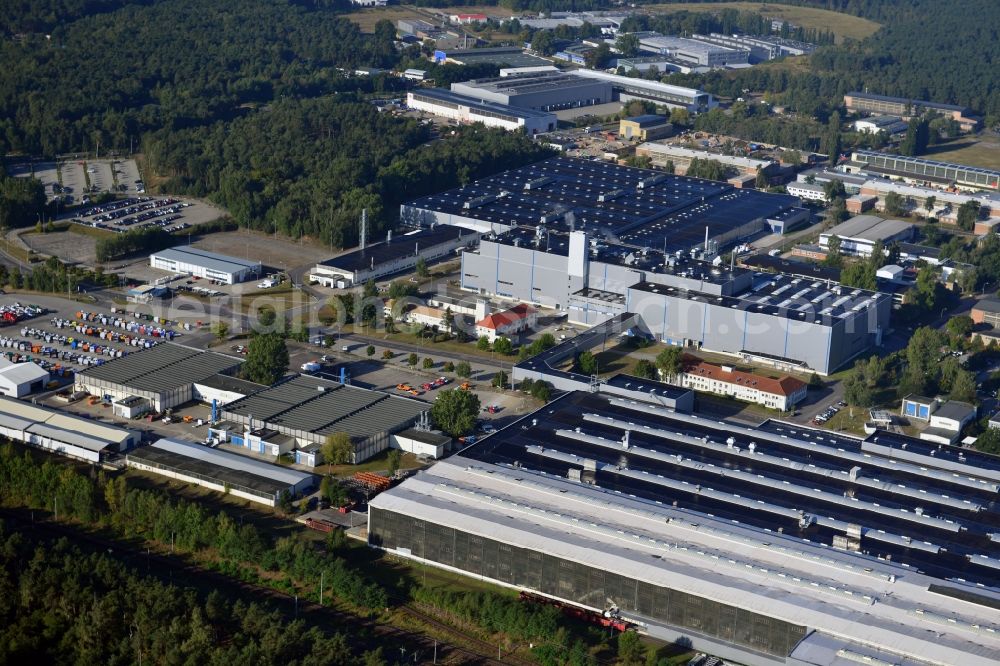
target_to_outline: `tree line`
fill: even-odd
[[[38,463],[30,450],[18,455],[12,444],[0,444],[0,505],[50,510],[61,518],[75,520],[87,525],[107,527],[123,538],[138,538],[171,545],[177,550],[201,556],[213,554],[227,572],[237,571],[242,578],[288,591],[317,589],[322,576],[329,592],[363,611],[376,613],[387,606],[386,590],[351,568],[337,554],[318,550],[300,534],[274,540],[251,524],[244,524],[225,511],[213,513],[197,503],[173,497],[161,491],[140,489],[128,484],[124,476],[109,477],[101,473],[95,478],[50,460]]]
[[[230,598],[216,590],[206,594],[139,573],[134,566],[126,566],[107,553],[86,551],[64,539],[46,540],[0,521],[0,659],[6,663],[57,662],[120,664],[141,662],[226,664],[243,663],[290,663],[315,665],[386,664],[380,652],[360,653],[343,633],[331,633],[286,616],[262,604]]]

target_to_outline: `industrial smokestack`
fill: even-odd
[[[707,254],[708,251],[709,237],[709,228],[707,225],[705,228],[705,233],[704,250]]]

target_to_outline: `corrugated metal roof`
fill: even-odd
[[[223,414],[254,418],[255,423],[263,422],[273,427],[281,427],[323,435],[344,431],[356,437],[366,437],[379,432],[395,430],[408,425],[416,416],[431,407],[425,403],[384,393],[338,383],[309,375],[298,375],[267,389],[224,406]]]
[[[249,269],[256,269],[260,267],[260,263],[198,249],[187,246],[180,246],[154,253],[151,258],[157,257],[174,261],[187,263],[218,271],[236,273]]]
[[[942,663],[993,664],[1000,658],[1000,636],[985,629],[998,623],[995,614],[987,617],[981,608],[927,592],[933,578],[906,567],[703,514],[647,502],[523,470],[483,464],[458,457],[441,463],[371,500],[370,507],[392,511],[674,589],[910,655]],[[992,598],[1000,598],[995,592],[982,591]]]
[[[35,421],[7,414],[0,413],[0,427],[16,430],[24,430],[36,422]]]
[[[134,434],[126,429],[99,421],[80,417],[56,410],[42,407],[10,398],[0,396],[0,418],[5,418],[22,425],[18,429],[27,429],[24,424],[43,424],[56,429],[67,436],[76,434],[80,436],[94,439],[104,443],[101,448],[109,442],[120,444],[128,440]],[[75,443],[65,439],[66,443]]]
[[[36,423],[26,428],[26,431],[64,443],[95,452],[102,451],[115,443],[101,438],[45,423]]]
[[[16,385],[19,384],[30,383],[49,378],[49,372],[32,362],[10,364],[5,367],[0,367],[0,376]]]
[[[120,428],[94,420],[81,418],[58,412],[53,414],[45,423],[51,426],[112,442],[121,443],[127,440],[130,436],[129,432]]]
[[[83,370],[78,374],[82,377],[118,384],[140,391],[164,392],[205,379],[217,373],[229,370],[241,364],[243,359],[214,352],[208,352],[173,343],[162,343],[149,349],[138,351],[98,366]]]
[[[223,451],[199,444],[180,440],[163,438],[152,444],[151,448],[167,451],[174,454],[198,460],[224,468],[236,470],[252,474],[267,479],[292,486],[311,478],[310,474],[256,460],[237,454]]]

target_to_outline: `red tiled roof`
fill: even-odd
[[[531,306],[524,304],[520,304],[509,309],[499,313],[494,313],[477,322],[477,327],[481,327],[496,330],[504,326],[516,323],[528,317],[536,312]]]
[[[807,385],[803,381],[787,375],[779,379],[775,379],[737,370],[728,371],[721,366],[715,365],[690,356],[684,356],[684,372],[690,374],[742,386],[748,386],[764,392],[777,395],[788,396],[802,390]]]

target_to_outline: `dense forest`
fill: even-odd
[[[859,0],[803,0],[784,3],[840,10],[882,22],[883,26],[876,34],[864,41],[820,48],[810,57],[806,69],[771,66],[756,67],[736,72],[719,71],[703,75],[672,75],[668,80],[680,84],[699,85],[717,94],[736,98],[745,89],[768,92],[771,100],[807,115],[819,115],[821,121],[842,103],[842,94],[854,90],[965,105],[987,116],[987,126],[1000,122],[1000,78],[996,77],[997,44],[996,25],[1000,24],[1000,4],[992,0],[958,0],[944,4],[935,0],[886,0],[882,2]]]
[[[58,23],[48,37],[38,34],[0,41],[0,58],[6,65],[0,73],[0,150],[49,155],[67,151],[106,149],[126,150],[148,130],[179,129],[237,117],[256,105],[287,97],[332,94],[344,81],[337,69],[366,65],[384,67],[395,65],[394,28],[387,22],[372,35],[363,35],[355,24],[330,11],[310,10],[289,2],[225,0],[166,0],[146,5],[128,4],[118,10]],[[5,2],[0,13],[8,24],[13,10]]]
[[[169,178],[165,187],[172,192],[211,197],[227,208],[238,224],[297,237],[303,235],[336,248],[357,245],[358,222],[362,208],[369,210],[369,240],[376,240],[386,226],[394,223],[402,201],[460,184],[500,170],[522,166],[551,153],[525,136],[479,126],[456,128],[454,136],[427,144],[428,129],[419,123],[379,114],[370,104],[325,98],[310,100],[282,100],[266,111],[234,121],[181,130],[163,130],[149,135],[144,144],[149,165]]]
[[[254,602],[231,599],[216,591],[201,596],[195,590],[167,583],[126,566],[104,553],[89,552],[70,544],[67,539],[43,540],[0,522],[0,663],[51,663],[110,664],[150,663],[253,664],[385,664],[379,653],[356,654],[342,633],[330,634]]]

